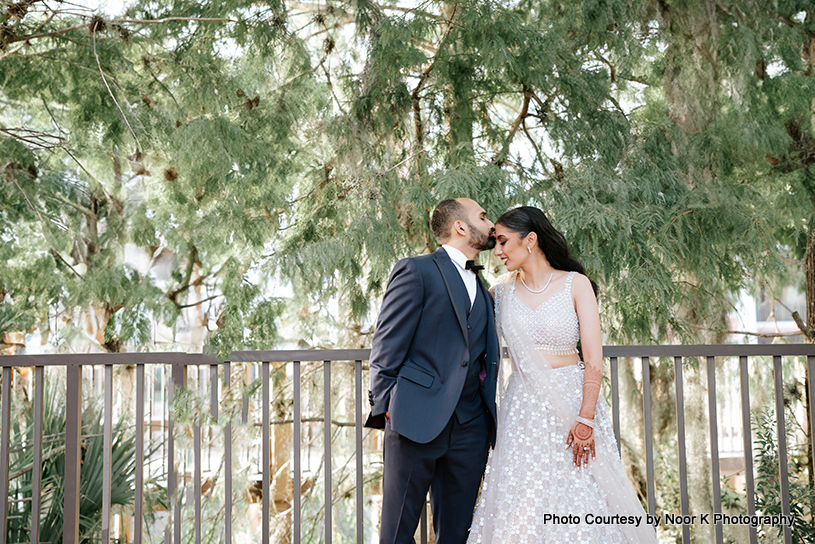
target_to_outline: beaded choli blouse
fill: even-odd
[[[533,309],[530,308],[519,299],[515,293],[515,281],[510,281],[510,288],[512,303],[518,313],[519,320],[530,335],[538,350],[544,353],[566,355],[579,353],[576,348],[579,337],[579,320],[572,301],[571,292],[572,281],[576,272],[572,271],[568,275],[563,289],[552,296]]]

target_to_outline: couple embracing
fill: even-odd
[[[411,543],[429,489],[437,544],[606,543],[656,542],[654,531],[645,524],[644,512],[622,468],[607,409],[599,395],[603,369],[601,332],[594,284],[585,275],[581,264],[570,257],[567,242],[538,208],[522,207],[508,211],[493,226],[482,207],[473,200],[461,198],[441,201],[431,216],[431,231],[441,247],[432,254],[400,260],[393,269],[376,326],[370,359],[371,379],[369,427],[384,428],[383,500],[380,544]],[[492,247],[509,271],[488,291],[482,283],[474,257]],[[499,335],[503,336],[511,357],[512,375],[497,412],[495,402],[500,358]],[[552,523],[556,520],[584,520],[587,514],[613,516],[605,519],[642,519],[641,524]],[[582,347],[582,362],[576,348],[579,339]]]

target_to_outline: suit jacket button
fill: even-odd
[[[464,368],[465,367],[467,366],[467,362],[464,360],[462,360],[461,364]]]

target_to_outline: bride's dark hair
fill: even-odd
[[[563,234],[554,228],[544,213],[538,208],[527,206],[522,206],[508,211],[499,218],[496,223],[504,226],[510,230],[519,234],[522,239],[531,232],[536,232],[538,245],[553,268],[566,271],[575,271],[585,276],[585,270],[582,264],[570,255],[568,244]],[[598,288],[595,282],[590,280],[594,293],[598,294]]]

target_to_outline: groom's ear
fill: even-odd
[[[453,222],[453,231],[457,234],[462,236],[466,236],[467,232],[466,224],[461,220],[457,220]]]

